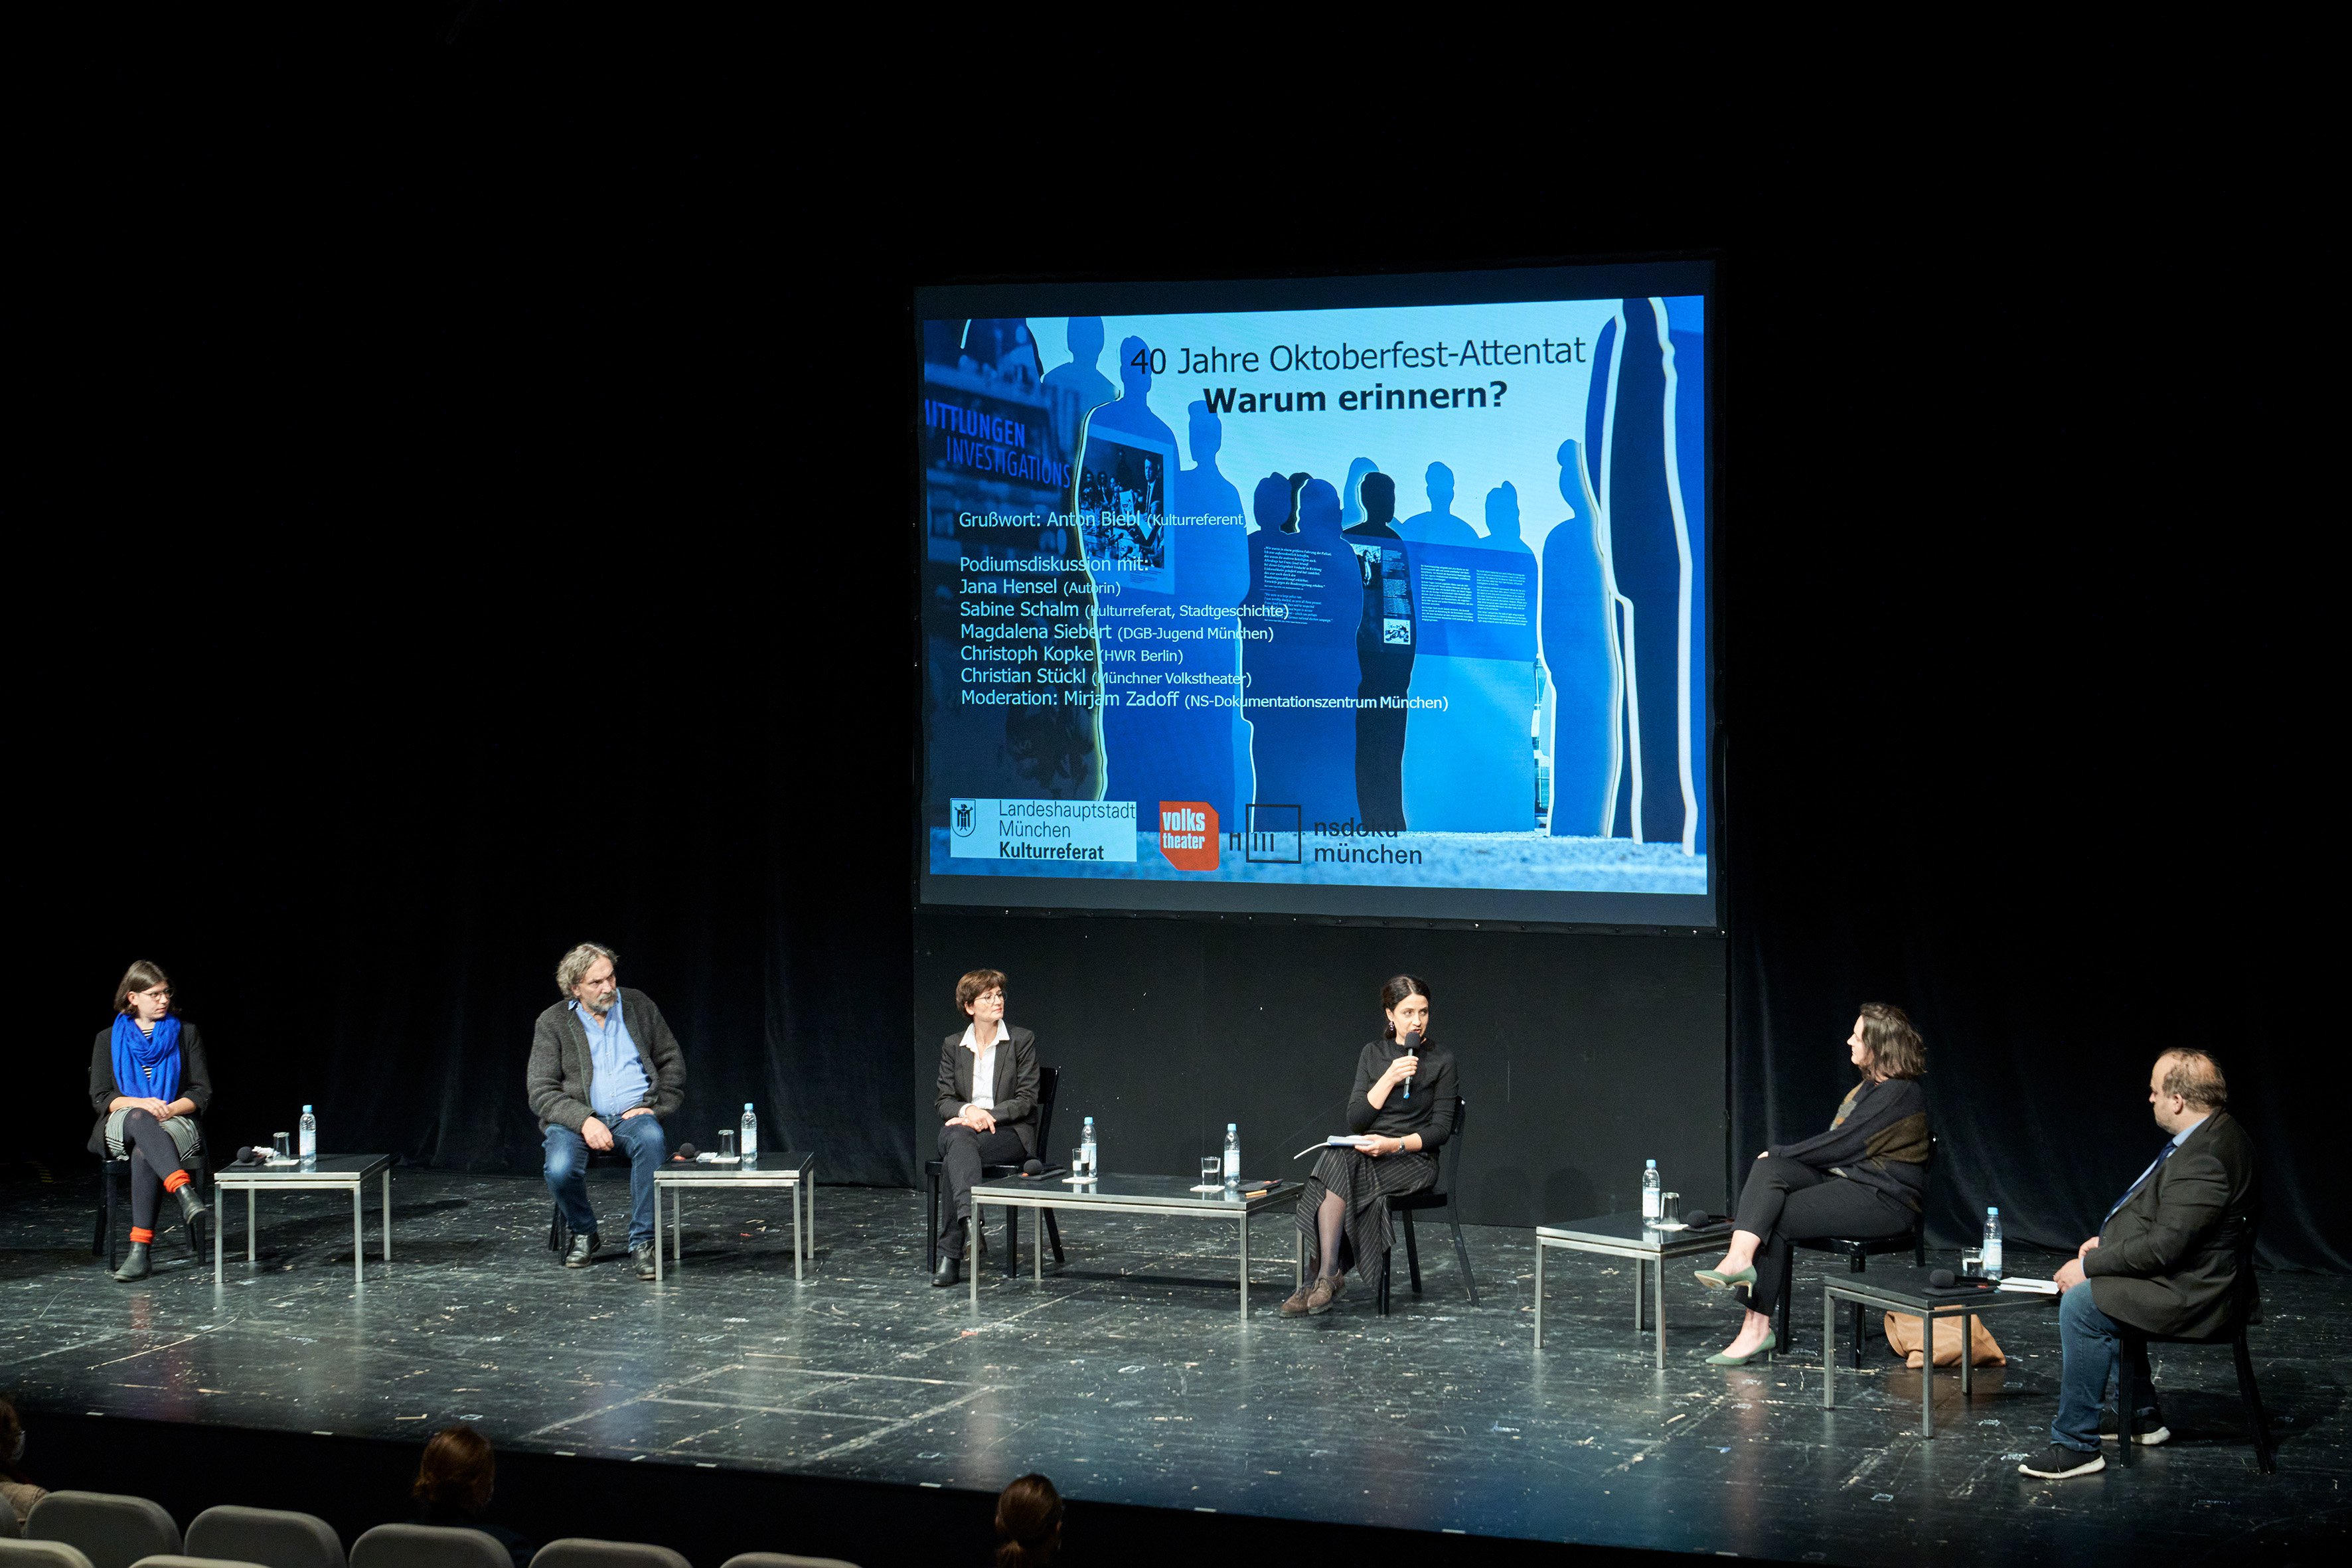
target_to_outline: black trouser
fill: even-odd
[[[1757,1277],[1749,1295],[1749,1310],[1770,1313],[1790,1267],[1792,1241],[1830,1237],[1874,1237],[1898,1235],[1908,1229],[1915,1216],[1902,1202],[1862,1183],[1812,1169],[1797,1161],[1767,1157],[1755,1162],[1741,1192],[1735,1216],[1735,1226],[1762,1237],[1755,1258]]]
[[[132,1109],[126,1115],[121,1132],[131,1156],[131,1225],[136,1228],[152,1231],[161,1205],[163,1179],[173,1172],[184,1169],[176,1143],[149,1110]]]
[[[961,1221],[971,1214],[971,1189],[980,1182],[983,1166],[990,1163],[1022,1163],[1030,1156],[1014,1131],[1001,1125],[992,1132],[981,1133],[962,1125],[944,1124],[938,1142],[947,1196],[940,1208],[940,1252],[945,1257],[962,1258],[964,1248]]]

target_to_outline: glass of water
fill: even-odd
[[[1221,1156],[1203,1156],[1201,1160],[1201,1185],[1204,1188],[1213,1186],[1223,1189],[1223,1162]]]
[[[278,1132],[273,1134],[273,1145],[274,1158],[280,1161],[288,1160],[292,1157],[291,1134],[287,1132]]]
[[[722,1158],[732,1158],[736,1156],[738,1133],[735,1129],[722,1129],[718,1132],[719,1145],[719,1152]]]
[[[1968,1278],[1980,1278],[1983,1274],[1981,1247],[1963,1247],[1961,1251],[1961,1275]]]
[[[1073,1148],[1070,1152],[1068,1164],[1073,1177],[1080,1181],[1092,1180],[1094,1173],[1087,1160],[1084,1146]]]

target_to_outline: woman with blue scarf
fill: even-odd
[[[212,1089],[199,1031],[173,1014],[171,984],[160,966],[143,960],[132,963],[116,987],[114,1023],[96,1035],[91,1062],[89,1095],[100,1118],[89,1147],[109,1158],[131,1157],[132,1218],[128,1256],[113,1278],[129,1283],[151,1273],[151,1243],[163,1194],[174,1195],[192,1240],[201,1246],[198,1227],[204,1210],[185,1163],[203,1144],[197,1119],[209,1104]]]

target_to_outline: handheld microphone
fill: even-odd
[[[1405,1053],[1417,1056],[1423,1040],[1423,1032],[1417,1029],[1410,1032],[1400,1043]],[[1402,1099],[1409,1102],[1412,1093],[1412,1078],[1404,1079]]]
[[[696,1160],[698,1153],[697,1146],[691,1142],[684,1142],[679,1144],[673,1156],[674,1160],[683,1162],[692,1162]]]
[[[1950,1289],[1956,1284],[1955,1276],[1950,1269],[1939,1268],[1932,1271],[1927,1279],[1931,1289]]]
[[[1032,1157],[1024,1162],[1022,1168],[1022,1173],[1027,1177],[1035,1177],[1043,1174],[1045,1167],[1041,1160]]]

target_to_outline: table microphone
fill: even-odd
[[[1032,1158],[1025,1161],[1022,1167],[1022,1174],[1026,1177],[1035,1177],[1043,1174],[1045,1168],[1041,1159]]]
[[[679,1145],[673,1156],[674,1160],[681,1162],[694,1162],[698,1156],[697,1146],[691,1142],[684,1142]]]
[[[1695,1229],[1706,1227],[1712,1222],[1706,1212],[1702,1209],[1686,1213],[1684,1216],[1684,1223],[1686,1228]]]
[[[1411,1032],[1400,1042],[1405,1053],[1417,1056],[1423,1038],[1423,1033],[1417,1029]],[[1403,1083],[1403,1100],[1409,1101],[1411,1098],[1412,1079],[1408,1077]]]
[[[1931,1289],[1950,1289],[1956,1284],[1955,1276],[1950,1269],[1939,1268],[1932,1271],[1927,1278]]]
[[[241,1146],[236,1149],[232,1163],[236,1164],[265,1163],[274,1155],[274,1149],[258,1146]]]

